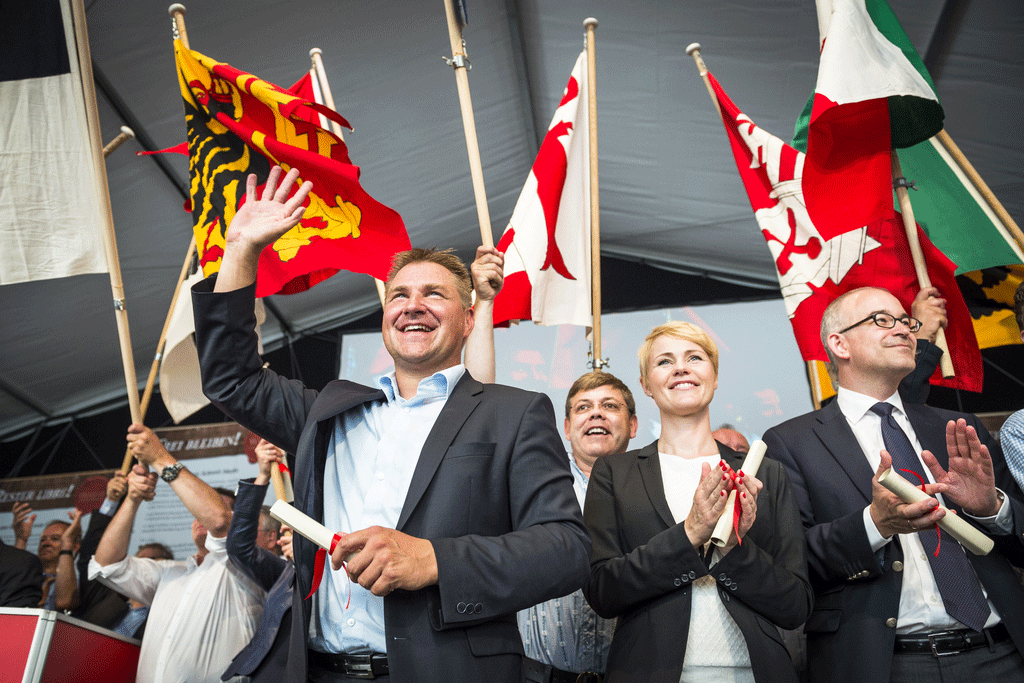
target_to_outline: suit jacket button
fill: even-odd
[[[680,578],[676,578],[673,582],[675,586],[679,587],[682,583],[682,581]]]
[[[696,575],[694,571],[690,571],[688,575],[691,580],[694,580],[696,577]]]
[[[727,579],[727,575],[723,573],[719,575],[719,577],[720,580],[724,581]]]
[[[463,614],[466,612],[467,607],[466,603],[462,602],[458,603],[456,608],[458,613]]]
[[[482,603],[477,603],[475,609],[475,613],[477,614],[481,613],[483,608]]]
[[[897,622],[896,618],[891,617],[886,620],[885,625],[890,628],[896,628],[897,624]]]
[[[897,560],[893,562],[892,567],[893,571],[899,572],[903,570],[904,566],[902,562],[898,560]]]

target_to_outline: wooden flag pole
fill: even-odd
[[[487,202],[471,98],[469,89],[467,69],[470,63],[466,55],[460,27],[456,20],[453,0],[444,0],[445,10],[451,47],[453,55],[449,63],[454,67],[467,146],[470,167],[482,243],[484,247],[490,248],[494,246],[493,237]]]
[[[601,309],[600,215],[597,119],[595,30],[598,25],[597,19],[590,17],[584,21],[586,36],[588,93],[589,149],[591,237],[592,314],[593,371],[601,371],[607,365],[601,354]]]
[[[134,138],[134,133],[132,129],[127,126],[121,126],[121,132],[110,142],[103,148],[103,154],[105,158],[108,156],[130,138]]]
[[[698,71],[705,85],[709,95],[721,118],[721,107],[708,77],[708,71],[700,53],[701,47],[700,43],[692,43],[686,49],[687,54],[692,56],[698,69]]]
[[[116,320],[130,412],[133,422],[141,422],[138,388],[120,268],[105,164],[100,155],[94,154],[92,171],[101,185],[100,208],[106,223],[104,245],[114,304]],[[90,135],[96,146],[101,145],[100,128],[91,58],[87,35],[86,20],[83,0],[73,0],[71,3],[74,21],[77,52]]]
[[[313,47],[309,53],[312,64],[312,69],[319,85],[324,100],[322,104],[337,112],[326,73],[322,58],[322,52],[321,48]],[[373,278],[383,308],[385,298],[385,291],[384,282],[377,278]],[[330,120],[331,131],[344,142],[342,127],[336,121]]]
[[[936,135],[940,142],[953,158],[968,177],[985,200],[1010,232],[1022,249],[1024,249],[1024,233],[1005,209],[985,182],[970,162],[944,129]]]
[[[283,500],[287,502],[286,497],[286,491],[282,474],[276,462],[271,464],[271,478],[275,493],[276,500]]]
[[[932,286],[927,270],[923,253],[918,236],[917,229],[907,187],[899,181],[904,180],[897,153],[894,149],[891,155],[892,176],[913,261],[919,285],[922,289]],[[935,343],[943,352],[940,363],[943,377],[954,377],[954,371],[944,331],[940,326]]]
[[[194,255],[196,251],[196,241],[193,235],[173,293],[169,308],[158,342],[156,350],[149,372],[146,385],[142,396],[140,409],[142,419],[144,419],[153,394],[156,379],[159,369],[167,337],[169,327],[183,283],[188,276]],[[126,450],[121,470],[125,475],[130,468],[133,457],[130,450]]]
[[[168,7],[168,12],[172,19],[172,34],[174,38],[180,40],[186,49],[190,49],[189,41],[185,25],[184,18],[186,11],[185,6],[179,3],[174,3]]]

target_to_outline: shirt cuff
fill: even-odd
[[[120,573],[127,562],[127,557],[118,562],[115,562],[108,565],[99,565],[94,556],[89,560],[88,571],[88,576],[89,580],[94,580],[98,578],[109,578]]]
[[[110,500],[105,498],[102,504],[98,510],[101,514],[112,517],[116,512],[120,502]]]
[[[864,523],[868,541],[873,552],[876,552],[890,542],[891,538],[885,538],[878,530],[870,514],[870,506],[864,507],[863,515]]]
[[[997,488],[997,490],[1002,496],[1002,503],[996,515],[987,517],[978,517],[971,515],[965,511],[965,514],[991,530],[997,530],[1005,534],[1012,533],[1013,527],[1012,512],[1008,497],[1002,490]]]

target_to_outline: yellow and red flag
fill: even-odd
[[[305,204],[307,212],[298,225],[265,249],[260,256],[256,296],[302,292],[341,270],[360,272],[385,280],[393,254],[411,248],[400,214],[373,199],[359,184],[359,169],[351,163],[345,143],[318,123],[321,115],[348,127],[347,121],[330,109],[187,48],[175,40],[175,55],[186,117],[193,219],[198,251],[205,275],[218,271],[225,241],[225,229],[245,199],[246,175],[255,173],[261,188],[273,164],[302,171],[297,183],[309,180],[314,186]]]

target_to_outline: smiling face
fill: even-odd
[[[915,368],[916,337],[903,323],[897,322],[893,329],[884,329],[868,320],[844,332],[830,333],[827,340],[833,354],[837,359],[839,380],[841,385],[863,393],[874,393],[865,390],[866,385],[871,384],[884,387],[882,391],[894,392],[900,380]],[[843,328],[876,313],[887,313],[898,319],[906,315],[904,308],[896,298],[884,290],[866,288],[851,293],[842,303],[841,316]]]
[[[61,548],[61,538],[63,533],[68,526],[60,523],[50,523],[43,531],[40,537],[37,555],[43,564],[51,563],[56,561],[59,555]]]
[[[439,264],[428,262],[414,262],[404,267],[388,282],[382,327],[384,345],[394,360],[396,372],[424,377],[460,363],[463,345],[473,326],[473,311],[462,306],[454,274]]]
[[[630,415],[623,393],[612,386],[607,385],[580,392],[570,398],[569,416],[564,420],[564,431],[572,446],[572,452],[578,464],[582,461],[591,466],[598,457],[626,451],[630,438],[635,437],[638,425],[637,416]]]
[[[717,388],[717,374],[707,351],[695,342],[664,335],[654,340],[649,353],[646,375],[640,379],[645,393],[651,396],[663,415],[688,416],[706,412]]]

